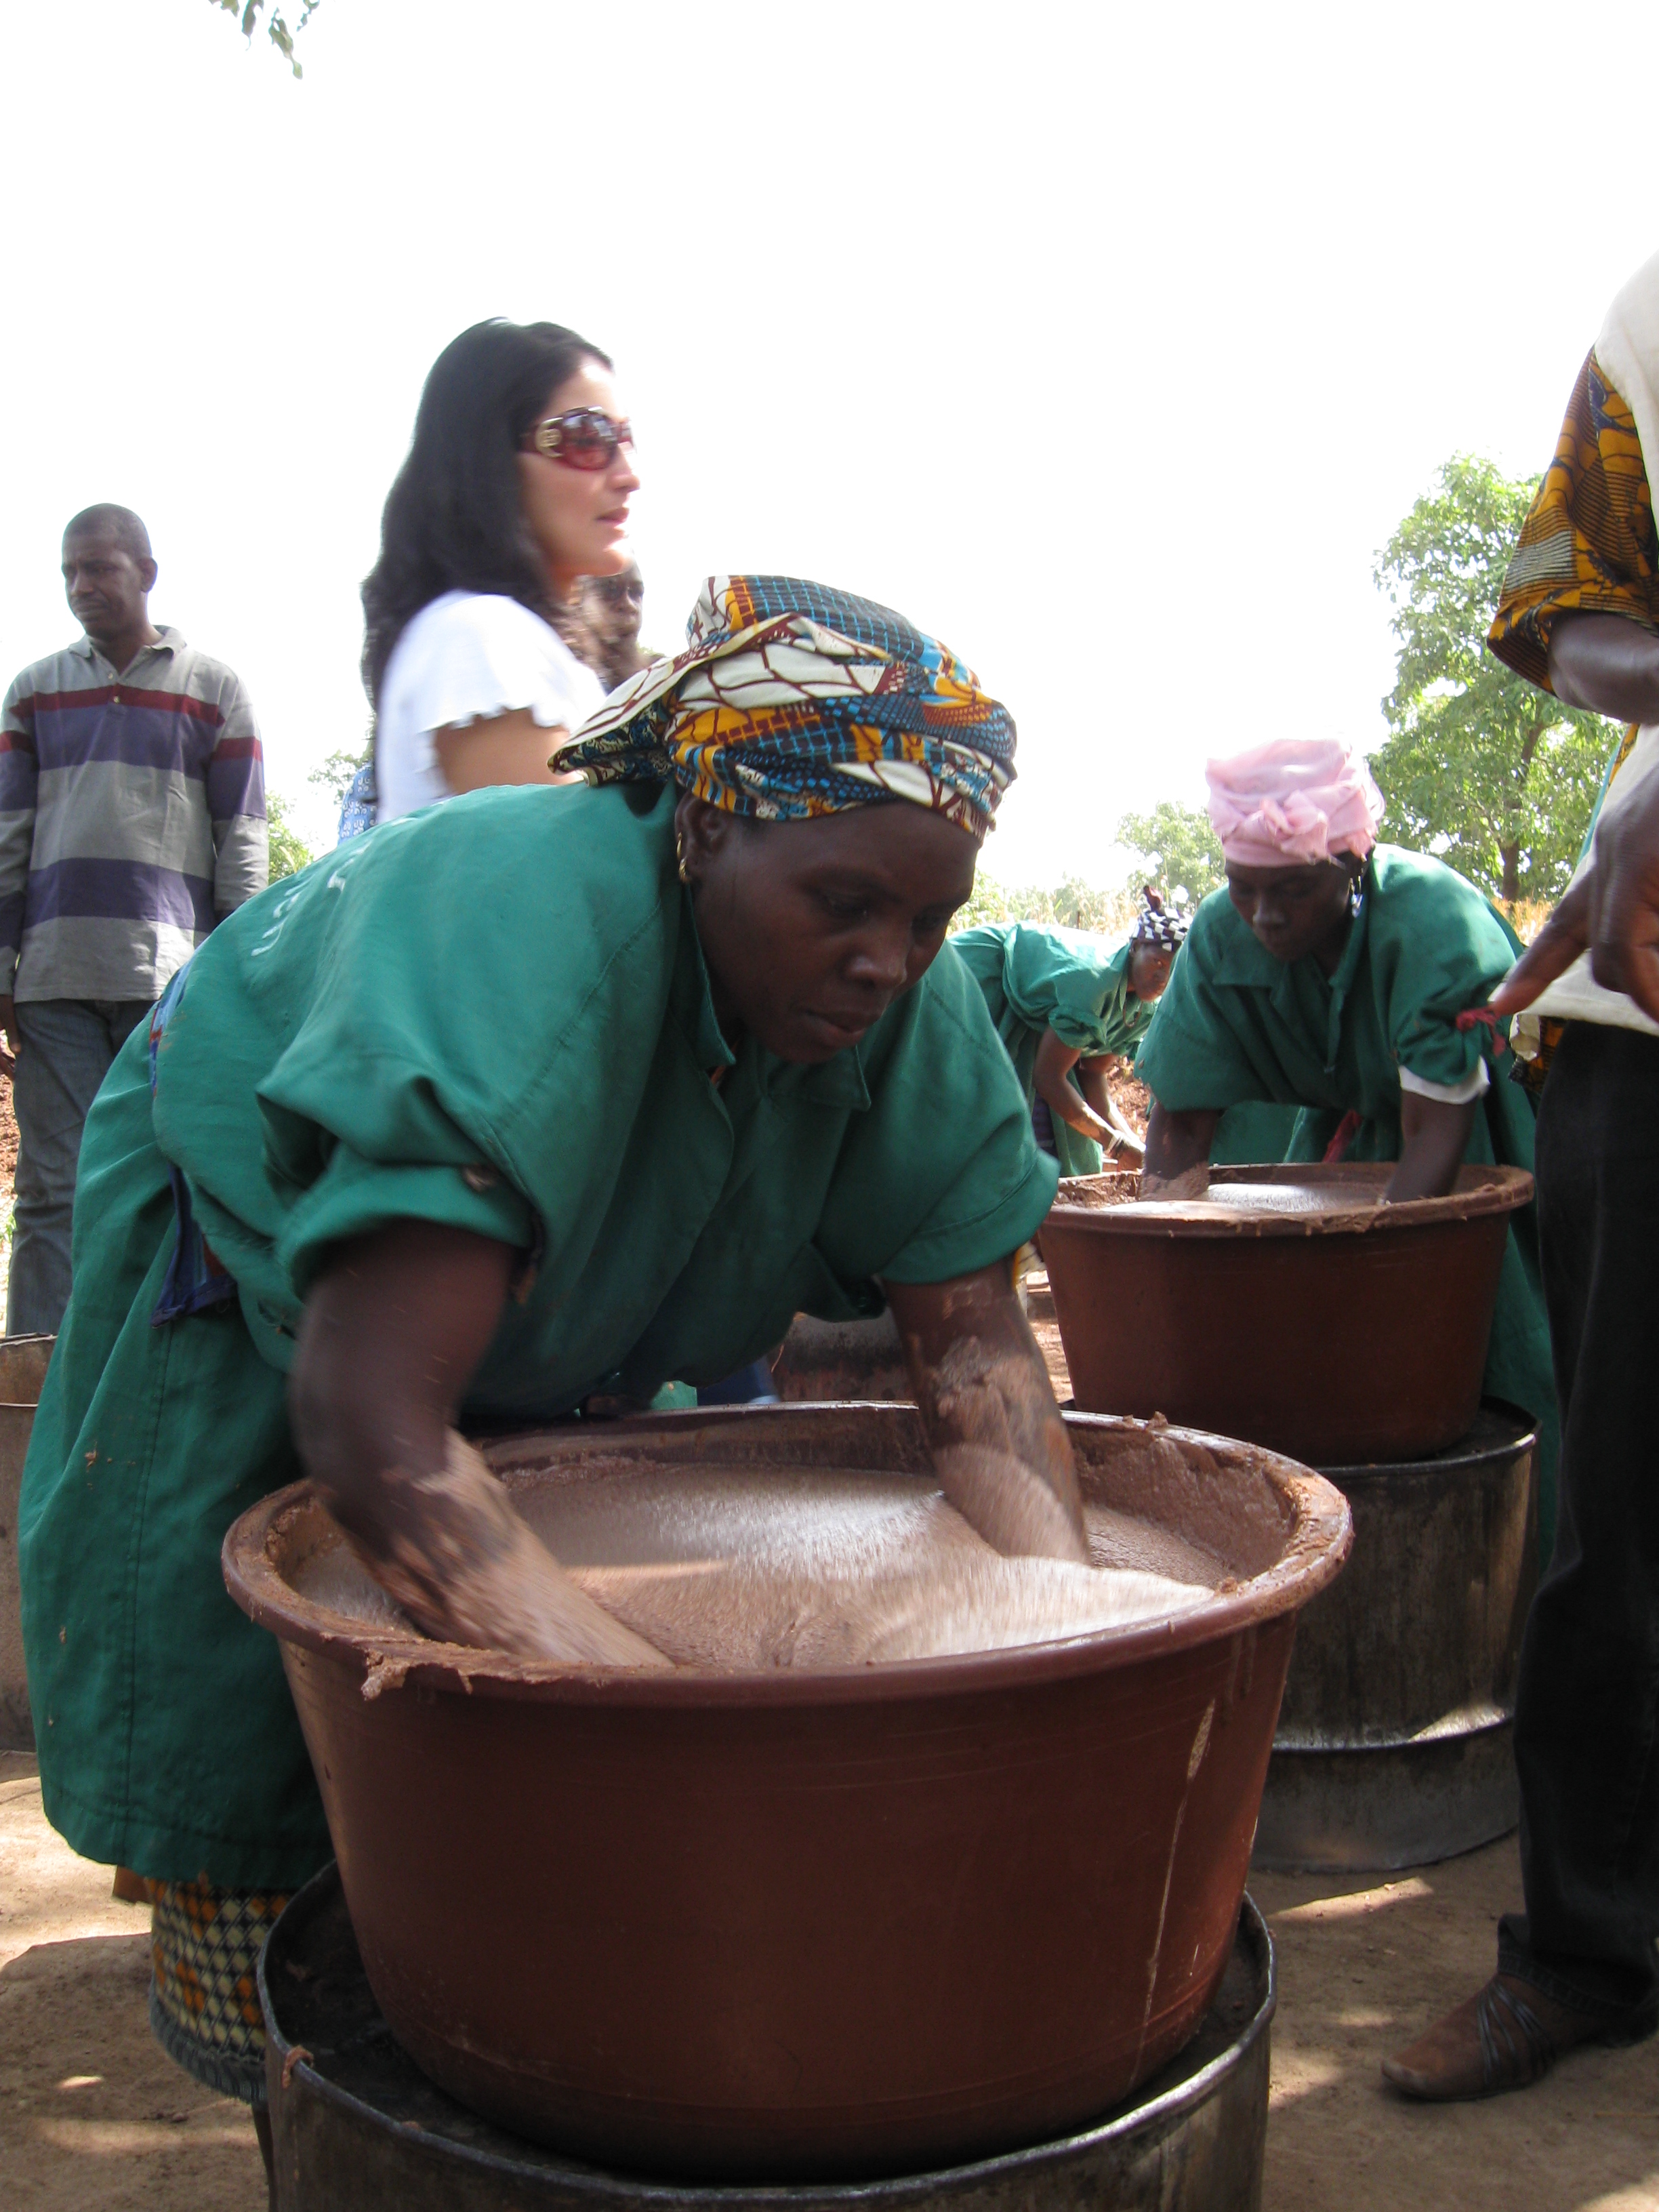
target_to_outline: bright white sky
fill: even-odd
[[[302,40],[303,83],[202,0],[58,0],[0,18],[0,75],[9,88],[0,679],[74,633],[56,575],[62,524],[82,504],[113,498],[145,515],[162,569],[152,611],[242,673],[265,732],[270,776],[321,842],[327,817],[308,770],[364,732],[358,592],[428,362],[454,332],[488,313],[569,322],[615,355],[641,439],[637,548],[647,580],[647,641],[675,644],[702,576],[738,568],[810,574],[888,602],[951,641],[1016,713],[1021,772],[986,862],[1006,882],[1115,876],[1109,830],[1124,809],[1201,794],[1204,755],[1286,732],[1376,738],[1393,656],[1371,559],[1444,457],[1466,448],[1528,473],[1547,460],[1571,379],[1618,285],[1659,243],[1650,131],[1617,88],[1652,84],[1659,43],[1653,0],[1604,0],[1590,28],[1533,3],[1040,7],[861,0],[711,12],[673,0],[575,8],[561,0],[326,0]]]

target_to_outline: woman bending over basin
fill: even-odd
[[[1040,1140],[1058,1157],[1063,1176],[1087,1176],[1100,1172],[1103,1147],[1121,1146],[1138,1156],[1142,1146],[1112,1104],[1106,1079],[1114,1059],[1133,1060],[1186,930],[1186,921],[1148,888],[1145,908],[1130,933],[1117,939],[1051,925],[1012,921],[985,925],[956,934],[951,945],[974,975],[1034,1110]]]
[[[1385,1195],[1395,1201],[1449,1193],[1464,1161],[1534,1167],[1534,1109],[1527,1093],[1508,1078],[1491,1024],[1459,1025],[1458,1016],[1483,1006],[1521,948],[1513,931],[1476,888],[1436,859],[1375,843],[1383,802],[1358,755],[1336,743],[1280,740],[1208,765],[1211,820],[1224,850],[1228,884],[1201,903],[1136,1062],[1152,1094],[1142,1188],[1146,1197],[1201,1194],[1220,1111],[1247,1101],[1301,1106],[1288,1158],[1397,1161]],[[1539,1423],[1542,1557],[1553,1540],[1558,1427],[1549,1341],[1539,1271],[1535,1204],[1512,1216],[1485,1376],[1486,1392],[1519,1406]]]
[[[580,1593],[515,1514],[460,1430],[542,1423],[647,1400],[667,1377],[718,1378],[779,1341],[798,1310],[837,1320],[893,1308],[945,1492],[998,1550],[1087,1559],[1068,1443],[1008,1266],[1047,1212],[1056,1183],[979,991],[957,961],[935,961],[1012,769],[1013,723],[959,659],[889,611],[807,582],[712,579],[691,617],[690,650],[618,693],[570,757],[597,787],[487,789],[381,827],[247,905],[214,934],[114,1066],[88,1121],[82,1158],[74,1294],[37,1416],[20,1518],[25,1629],[48,1816],[76,1850],[158,1883],[154,2018],[168,2048],[198,2076],[258,2103],[262,2045],[251,1966],[272,1913],[330,1855],[326,1826],[275,1643],[232,1605],[218,1559],[230,1522],[262,1496],[307,1474],[382,1586],[431,1634],[556,1662],[663,1664],[653,1649]]]

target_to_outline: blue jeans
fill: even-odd
[[[6,1328],[9,1334],[58,1334],[68,1300],[71,1281],[70,1241],[74,1191],[82,1127],[89,1109],[116,1054],[133,1030],[150,1013],[150,1000],[94,1001],[64,999],[20,1003],[15,1010],[21,1042],[14,1085],[14,1101],[20,1135]]]

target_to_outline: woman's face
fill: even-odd
[[[969,836],[943,816],[904,801],[865,805],[828,816],[778,823],[757,823],[685,796],[676,816],[717,1014],[729,1039],[744,1029],[782,1060],[819,1063],[856,1044],[900,993],[917,982],[936,956],[952,916],[971,893],[979,847]]]
[[[1272,868],[1254,868],[1230,863],[1226,870],[1228,892],[1233,906],[1266,949],[1286,965],[1310,954],[1328,957],[1346,941],[1353,863],[1345,859]]]
[[[605,469],[586,471],[535,451],[521,451],[517,458],[524,517],[559,598],[568,597],[579,577],[617,574],[630,563],[628,530],[630,499],[639,486],[630,447],[620,447]],[[611,373],[590,359],[549,394],[538,421],[585,409],[595,409],[619,422],[625,415]]]
[[[1130,994],[1139,1000],[1150,1002],[1160,997],[1168,985],[1174,957],[1172,949],[1146,942],[1133,945],[1129,958],[1127,980]]]

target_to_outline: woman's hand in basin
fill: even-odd
[[[946,1498],[994,1549],[1008,1556],[1049,1557],[1088,1564],[1089,1552],[1071,1448],[1042,1358],[1013,1287],[1010,1262],[936,1284],[884,1284],[898,1328],[923,1425]]]
[[[663,1656],[580,1591],[512,1507],[505,1490],[453,1428],[459,1405],[496,1329],[518,1255],[513,1248],[470,1231],[406,1219],[340,1246],[308,1296],[289,1391],[292,1427],[308,1474],[370,1572],[425,1632],[446,1640],[499,1650],[524,1659],[623,1666],[666,1666]]]

